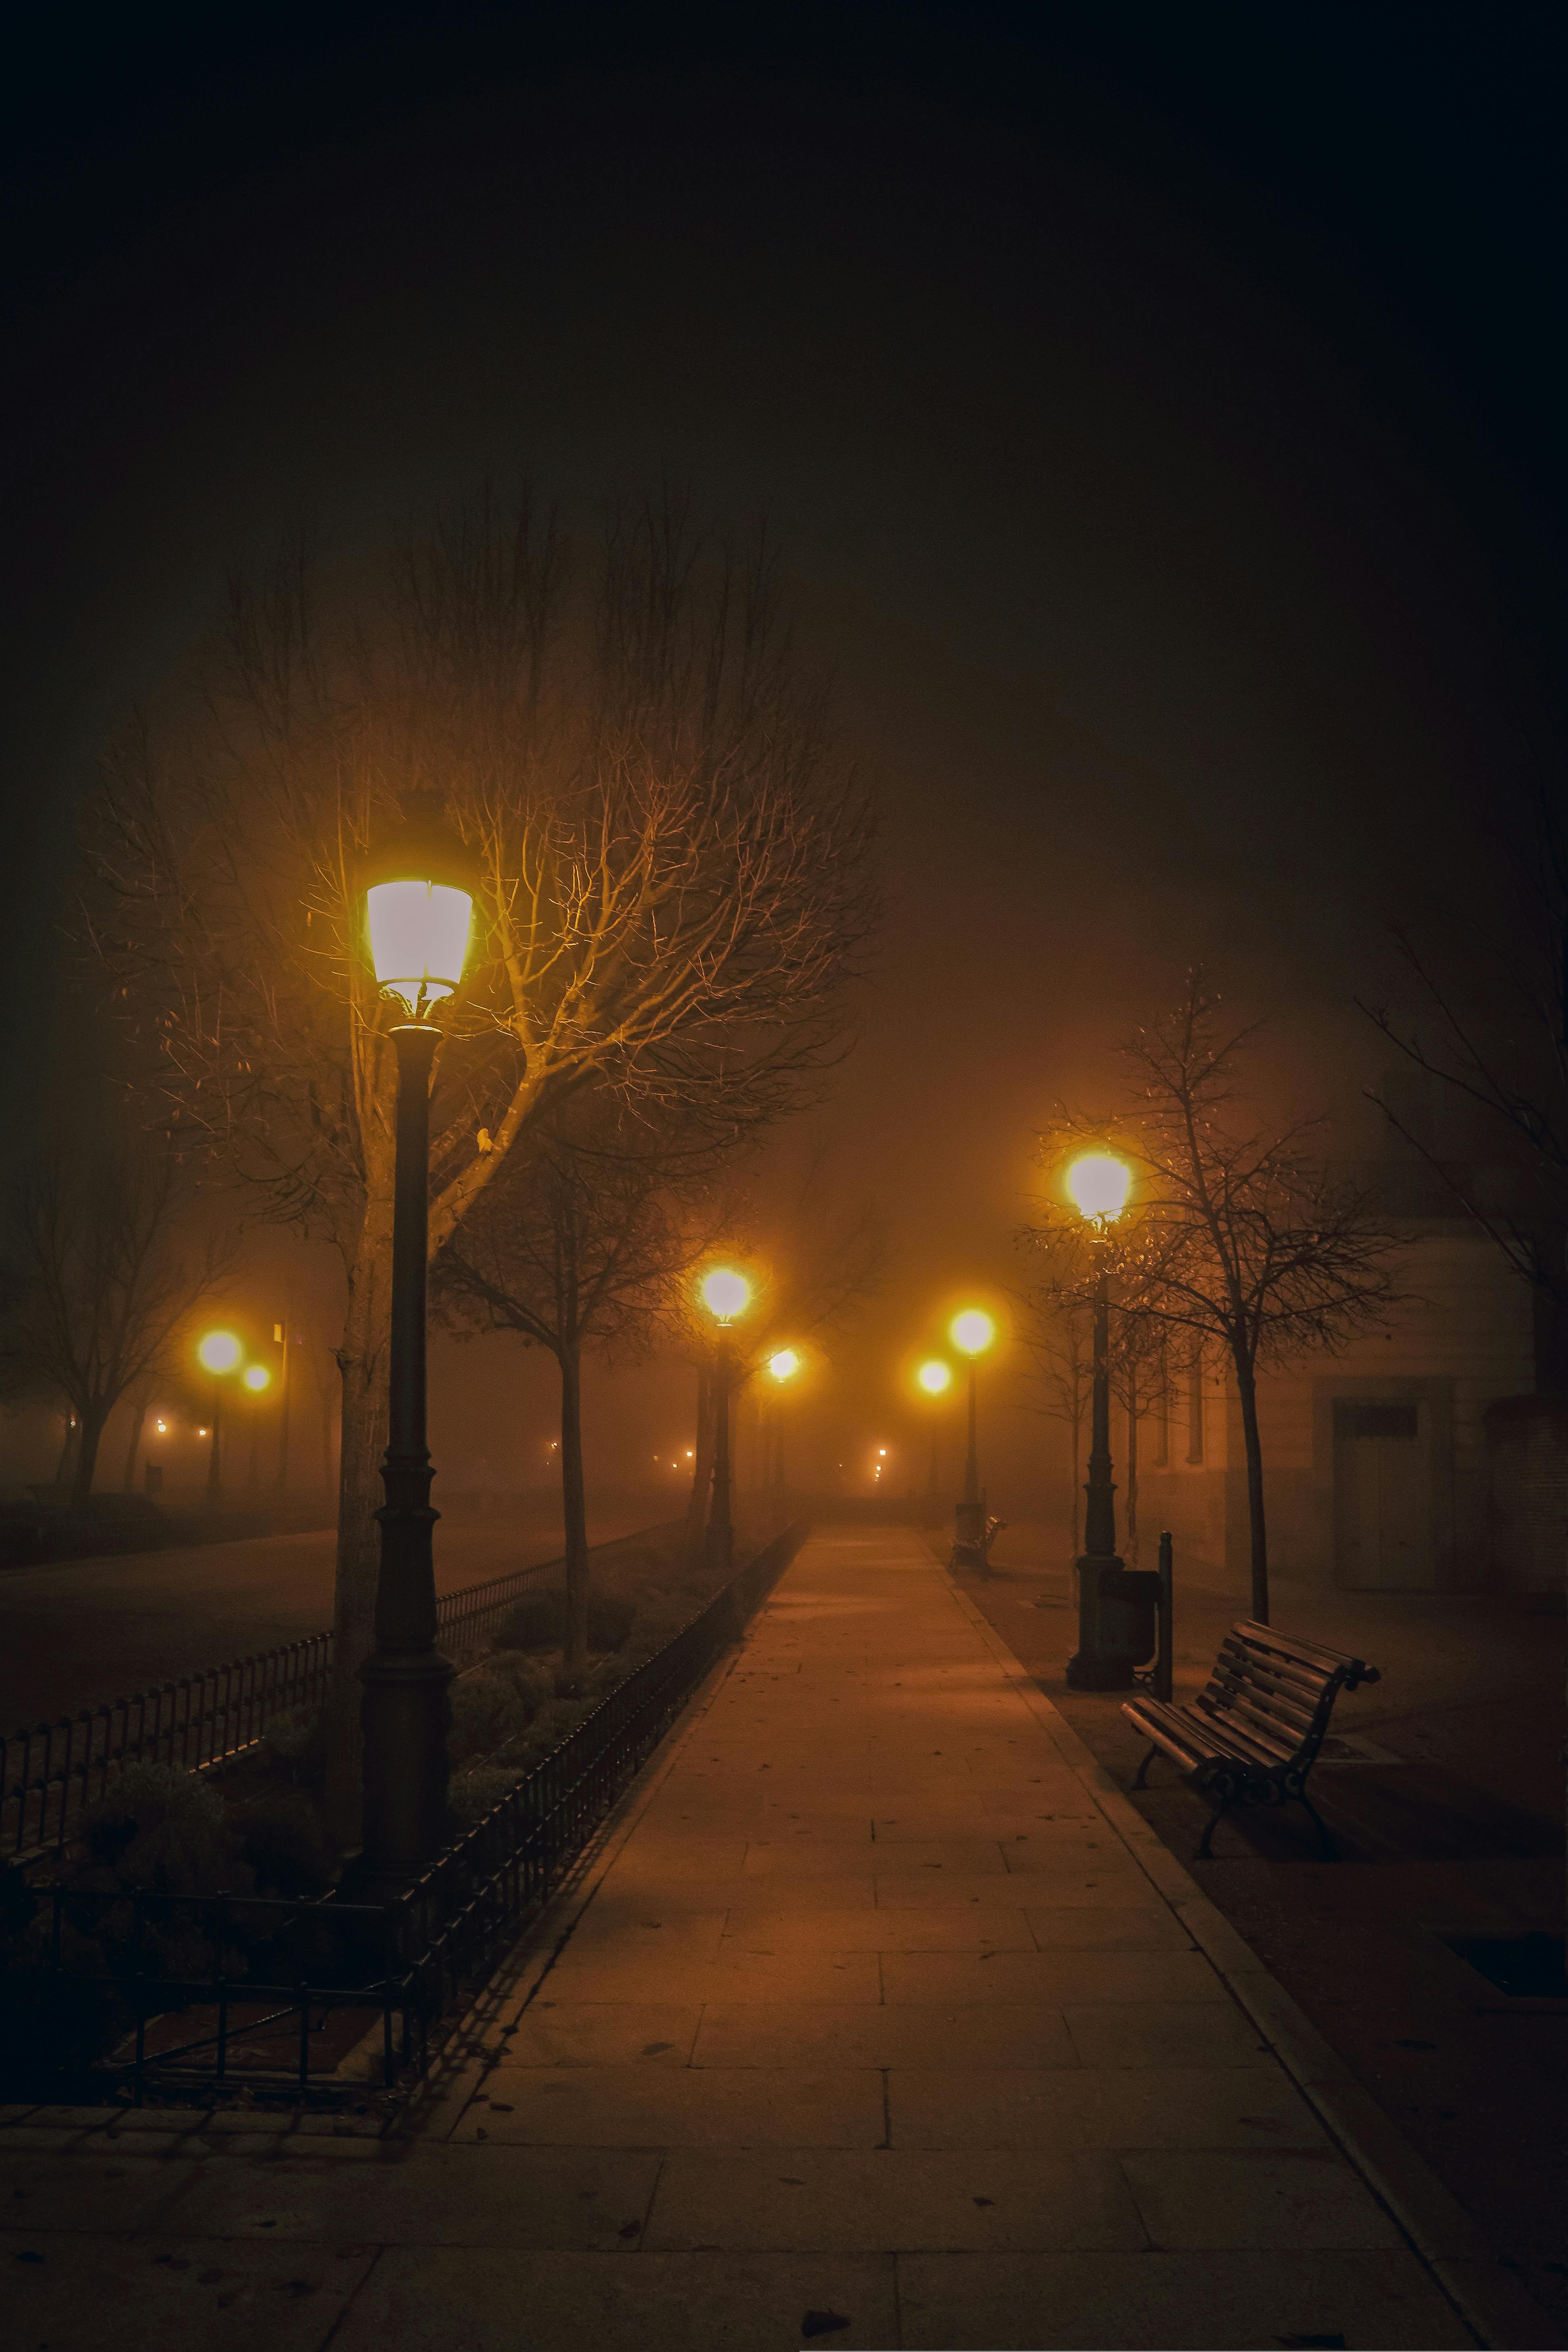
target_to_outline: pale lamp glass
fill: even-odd
[[[397,879],[375,884],[366,892],[367,914],[373,966],[381,992],[400,997],[413,1016],[419,1017],[430,1004],[452,994],[460,983],[469,947],[473,909],[473,896],[465,889],[423,879]]]
[[[710,1273],[701,1284],[701,1296],[709,1311],[722,1323],[727,1323],[746,1307],[751,1297],[751,1286],[743,1276],[734,1270],[721,1268]]]
[[[926,1394],[935,1397],[945,1393],[951,1386],[953,1375],[951,1367],[943,1360],[933,1359],[921,1365],[916,1374],[917,1383]]]
[[[241,1360],[243,1349],[240,1340],[233,1332],[219,1329],[206,1333],[199,1343],[196,1350],[198,1360],[205,1370],[214,1374],[223,1374],[233,1370]]]
[[[1119,1216],[1125,1205],[1131,1185],[1131,1171],[1126,1165],[1109,1152],[1092,1152],[1081,1156],[1067,1171],[1066,1187],[1081,1214],[1091,1220],[1108,1222]]]
[[[271,1383],[271,1373],[267,1366],[257,1363],[254,1363],[246,1368],[243,1375],[243,1382],[246,1388],[253,1392],[258,1393],[265,1391]]]
[[[970,1309],[956,1315],[949,1328],[949,1337],[955,1347],[967,1355],[977,1356],[989,1348],[995,1340],[997,1328],[994,1319],[983,1310]]]
[[[800,1370],[800,1359],[796,1350],[788,1348],[775,1353],[768,1361],[767,1369],[775,1381],[781,1383],[791,1378]]]

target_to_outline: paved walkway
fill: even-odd
[[[1106,1780],[910,1534],[828,1532],[797,1559],[731,1672],[716,1681],[652,1776],[566,1941],[525,1967],[469,2063],[409,2139],[375,2139],[325,2124],[280,2134],[240,2115],[178,2131],[152,2115],[63,2147],[59,2132],[19,2117],[0,2136],[7,2343],[60,2352],[162,2341],[240,2352],[382,2352],[791,2347],[1464,2346],[1477,2339],[1322,2121],[1342,2089],[1309,2032],[1291,2045],[1296,2077],[1321,2076],[1311,2105],[1275,2053],[1301,2024],[1286,2003],[1266,2033],[1272,1982]],[[1487,2253],[1460,2236],[1437,2251],[1460,2284]]]

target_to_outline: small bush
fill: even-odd
[[[85,1891],[148,1892],[183,1896],[235,1890],[236,1851],[217,1789],[201,1776],[177,1768],[143,1762],[129,1766],[101,1799],[82,1812],[78,1830],[87,1860],[72,1876],[72,1885]]]
[[[451,1686],[451,1717],[448,1752],[454,1764],[461,1764],[475,1757],[488,1754],[527,1728],[530,1713],[511,1677],[483,1666],[459,1677]]]
[[[483,1670],[509,1681],[529,1719],[548,1702],[552,1694],[552,1678],[547,1669],[524,1651],[501,1649],[491,1653],[483,1662]]]
[[[268,1727],[260,1743],[260,1752],[271,1773],[289,1785],[319,1793],[325,1784],[327,1756],[327,1723],[325,1708],[298,1708]]]
[[[565,1633],[565,1593],[561,1588],[542,1586],[525,1593],[504,1622],[500,1633],[499,1646],[507,1650],[531,1650],[561,1646]]]
[[[316,1808],[300,1790],[289,1790],[254,1799],[237,1808],[230,1819],[231,1831],[258,1894],[310,1899],[323,1894],[333,1880],[334,1855]]]
[[[448,1804],[455,1822],[459,1831],[465,1831],[483,1819],[524,1776],[522,1769],[494,1766],[480,1766],[454,1776],[449,1787]]]

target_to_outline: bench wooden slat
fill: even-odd
[[[1304,1734],[1315,1720],[1322,1705],[1321,1695],[1310,1704],[1281,1693],[1266,1683],[1260,1683],[1237,1674],[1212,1676],[1205,1694],[1218,1705],[1228,1705],[1242,1699],[1258,1709],[1270,1713],[1275,1720]]]
[[[1270,1660],[1262,1660],[1249,1653],[1241,1643],[1228,1639],[1217,1659],[1214,1673],[1217,1676],[1228,1671],[1249,1680],[1269,1684],[1307,1704],[1316,1704],[1323,1691],[1335,1677],[1319,1673],[1282,1667]]]

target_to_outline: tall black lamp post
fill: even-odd
[[[986,1539],[986,1497],[979,1483],[977,1451],[977,1359],[994,1345],[998,1328],[992,1317],[980,1308],[968,1308],[955,1316],[949,1327],[949,1339],[956,1349],[968,1360],[967,1412],[967,1444],[964,1493],[956,1508],[953,1566],[988,1570],[988,1549]]]
[[[729,1334],[734,1318],[744,1311],[751,1297],[751,1286],[744,1276],[730,1268],[717,1268],[703,1278],[700,1296],[717,1326],[714,1369],[715,1448],[711,1508],[707,1529],[706,1564],[715,1570],[727,1571],[733,1564],[729,1397],[731,1369]]]
[[[397,1067],[388,1444],[382,1471],[386,1501],[377,1514],[382,1532],[372,1654],[363,1665],[364,1801],[362,1854],[351,1875],[353,1893],[362,1899],[392,1893],[419,1874],[445,1842],[450,1664],[437,1654],[430,1460],[426,1441],[426,1270],[428,1251],[429,1090],[440,1031],[428,1015],[460,983],[469,943],[477,874],[471,856],[444,821],[439,792],[405,793],[401,821],[374,849],[361,875],[371,951],[380,992],[399,1002],[409,1015],[392,1028]]]
[[[1109,1152],[1091,1152],[1077,1160],[1068,1172],[1067,1186],[1076,1208],[1092,1228],[1097,1265],[1093,1310],[1092,1425],[1084,1526],[1084,1549],[1076,1564],[1079,1591],[1079,1648],[1067,1664],[1066,1678],[1071,1687],[1100,1690],[1131,1687],[1136,1664],[1151,1652],[1157,1578],[1126,1569],[1116,1550],[1114,1496],[1110,1436],[1109,1322],[1109,1228],[1125,1208],[1132,1178],[1127,1167]]]

